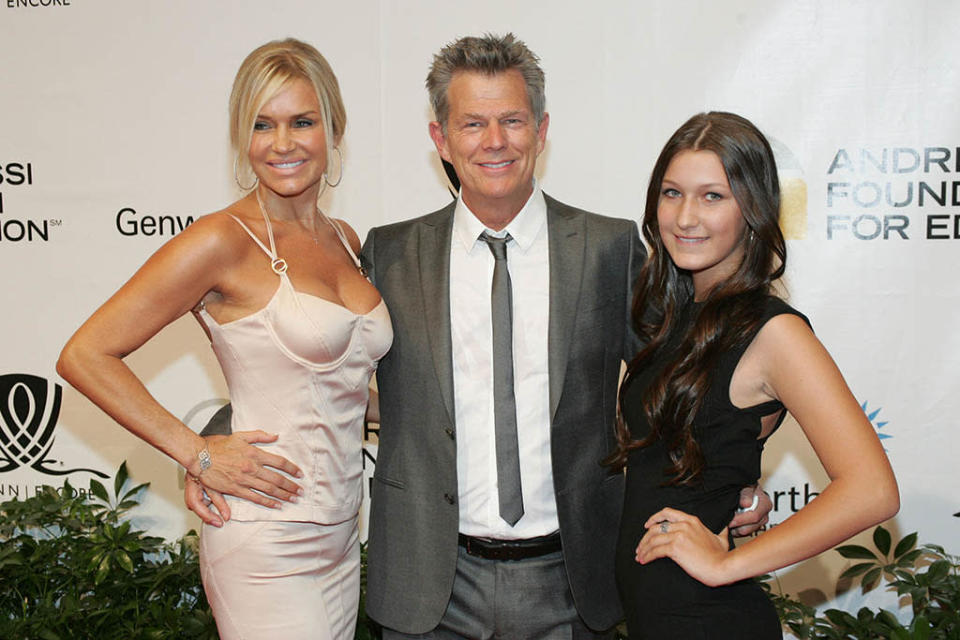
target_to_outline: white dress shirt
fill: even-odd
[[[549,302],[549,253],[546,202],[535,180],[533,192],[521,211],[503,230],[496,232],[486,228],[460,199],[454,213],[450,268],[450,302],[459,495],[459,531],[466,535],[504,539],[522,539],[546,535],[559,529],[553,481],[550,444],[548,346]],[[491,292],[494,259],[488,245],[479,238],[483,231],[502,238],[508,232],[513,239],[507,244],[507,260],[512,286],[513,312],[513,351],[517,424],[524,516],[512,527],[499,516],[494,417]]]

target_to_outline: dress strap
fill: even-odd
[[[343,245],[353,260],[356,266],[360,268],[362,263],[354,252],[341,227],[338,221],[325,215],[319,208],[318,211],[323,218],[333,227]]]
[[[228,213],[228,215],[236,221],[243,229],[256,243],[271,259],[275,257],[274,253],[270,251],[246,224],[237,217],[232,214]]]
[[[275,243],[270,220],[260,194],[259,188],[256,192],[256,197],[260,211],[264,219],[270,247],[270,255],[272,258],[271,267],[274,272],[279,275],[285,274],[288,268],[285,260],[277,255]]]
[[[230,217],[234,219],[255,242],[267,255],[271,260],[271,267],[273,271],[279,275],[286,272],[287,266],[285,261],[277,256],[276,252],[271,223],[264,213],[264,218],[270,246],[269,249],[246,224],[233,214],[227,213]]]

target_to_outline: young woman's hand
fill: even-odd
[[[659,558],[668,557],[672,559],[692,577],[709,586],[718,586],[729,582],[724,573],[724,563],[728,555],[727,528],[716,534],[703,525],[699,518],[671,508],[665,508],[652,515],[644,525],[647,531],[636,549],[636,561],[644,565]]]

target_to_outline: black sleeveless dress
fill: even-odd
[[[740,410],[729,401],[729,389],[733,371],[755,334],[747,336],[738,346],[722,356],[694,424],[705,460],[702,484],[694,487],[662,486],[670,459],[662,441],[630,452],[627,464],[625,502],[617,548],[616,575],[630,639],[737,640],[765,640],[782,638],[781,628],[773,605],[758,583],[750,579],[719,587],[709,587],[692,578],[670,558],[661,558],[643,566],[635,561],[635,550],[646,529],[642,528],[648,517],[667,506],[698,516],[705,526],[717,534],[730,522],[737,508],[741,489],[756,482],[760,475],[760,461],[764,440],[758,439],[761,429],[761,418],[779,411],[778,427],[785,413],[780,401],[771,401]],[[643,391],[675,355],[675,347],[667,346],[654,356],[653,363],[631,379],[624,391],[624,417],[635,439],[644,438],[650,430],[641,406]],[[760,327],[777,314],[790,313],[807,319],[778,298],[768,297]],[[692,322],[699,305],[691,305],[687,322]]]

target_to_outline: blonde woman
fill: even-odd
[[[218,513],[202,530],[201,565],[204,584],[222,638],[353,638],[359,595],[358,513],[361,496],[361,429],[369,398],[368,380],[393,339],[389,315],[376,289],[365,279],[357,259],[359,239],[346,223],[328,218],[316,206],[319,195],[342,176],[342,156],[337,148],[347,121],[337,81],[324,57],[310,45],[291,39],[266,43],[248,55],[236,76],[230,100],[230,124],[237,182],[250,193],[221,211],[203,217],[157,251],[133,277],[82,325],[65,347],[57,367],[61,375],[126,428],[185,467],[192,481],[202,484]],[[233,408],[234,435],[201,438],[160,405],[122,360],[169,323],[191,310],[209,337],[227,381]]]

